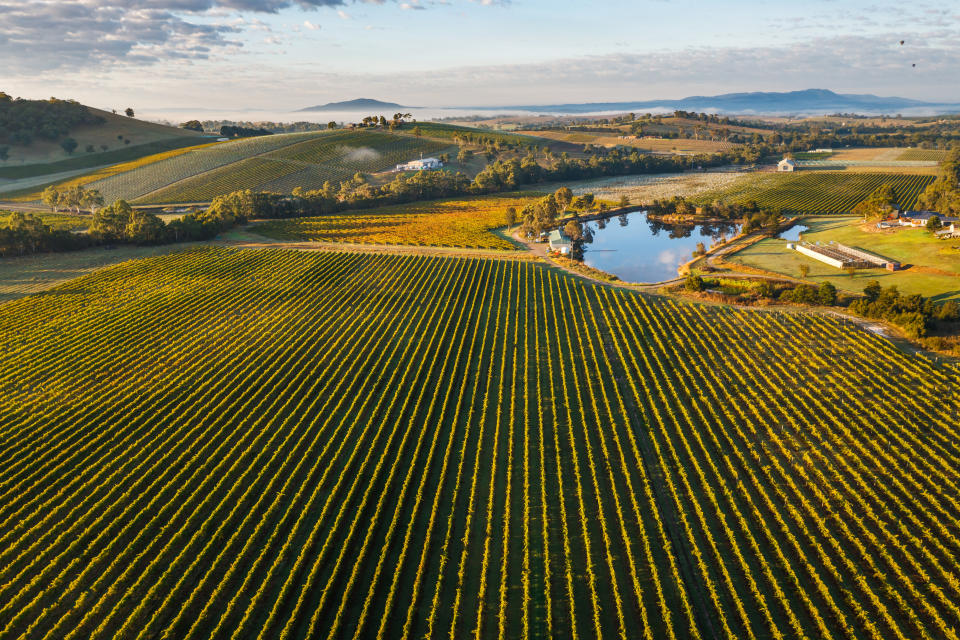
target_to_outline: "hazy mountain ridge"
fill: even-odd
[[[901,110],[923,108],[953,110],[960,110],[960,104],[929,102],[899,97],[883,97],[870,94],[840,94],[826,89],[809,89],[789,92],[752,92],[723,94],[714,96],[690,96],[679,99],[664,99],[624,102],[571,103],[548,105],[519,105],[494,108],[541,112],[568,113],[593,113],[609,111],[630,111],[659,108],[732,113],[823,113],[868,111],[874,113],[895,113]]]
[[[317,111],[346,111],[353,110],[382,109],[386,108],[395,109],[403,109],[410,108],[396,103],[364,98],[360,98],[346,101],[328,103],[321,105],[315,105],[298,110],[298,112]]]

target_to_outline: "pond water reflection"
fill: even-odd
[[[701,242],[708,248],[716,242],[731,238],[737,234],[740,225],[733,223],[711,223],[681,224],[665,223],[647,219],[645,209],[603,220],[589,222],[584,225],[585,238],[583,255],[585,264],[618,276],[623,281],[652,283],[676,278],[678,267],[692,258],[692,253]]]

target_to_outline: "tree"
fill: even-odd
[[[960,320],[960,304],[954,300],[948,300],[940,306],[935,316],[940,320],[945,321],[955,321]]]
[[[413,130],[413,134],[418,138],[420,138],[423,134],[422,130],[419,126],[415,126]]]
[[[337,128],[337,125],[335,121],[329,121],[327,124],[327,128],[332,130]]]
[[[801,264],[799,267],[799,270],[801,278],[805,279],[808,277],[809,273],[809,265],[805,264]]]
[[[104,199],[99,191],[94,189],[86,190],[82,190],[80,201],[80,205],[95,214],[97,209],[104,205]]]
[[[76,140],[70,137],[67,137],[60,142],[60,146],[69,154],[72,154],[78,146],[78,144]]]
[[[875,280],[868,283],[863,292],[868,302],[872,303],[878,300],[882,292],[882,288],[878,281]]]
[[[0,161],[4,161],[8,160],[9,156],[9,146],[4,145],[0,145]]]
[[[706,254],[706,247],[702,241],[697,243],[696,248],[693,252],[692,256],[697,257],[702,256]]]
[[[854,207],[852,212],[859,215],[863,215],[865,219],[883,219],[889,216],[895,210],[895,200],[896,196],[892,184],[885,183],[879,187],[867,198]]]
[[[127,117],[134,117],[134,110],[129,107],[125,109],[125,113]]]
[[[156,244],[161,242],[165,239],[166,231],[166,227],[162,220],[157,216],[143,211],[132,210],[129,221],[124,229],[124,234],[125,238],[137,244]]]
[[[50,207],[53,212],[57,211],[60,204],[60,192],[52,184],[44,189],[41,195],[41,201],[49,207]]]
[[[826,306],[832,306],[836,304],[837,296],[837,291],[835,286],[829,282],[824,282],[818,287],[817,299],[820,304]]]
[[[565,186],[564,186],[557,189],[554,193],[554,199],[561,212],[567,209],[571,204],[573,200],[573,194],[571,189]]]
[[[110,205],[99,209],[94,215],[91,231],[109,241],[124,239],[127,227],[133,217],[133,209],[125,200],[119,199]]]
[[[687,291],[696,292],[702,292],[705,288],[705,282],[701,276],[692,274],[688,274],[686,278],[685,277],[684,287]]]
[[[620,208],[625,208],[629,206],[630,205],[630,201],[628,197],[626,195],[622,195],[619,200],[619,204],[618,202]]]
[[[507,227],[513,226],[516,222],[517,216],[517,212],[515,207],[509,206],[505,211],[505,215],[504,219]]]
[[[941,221],[938,216],[934,215],[935,216],[931,216],[926,224],[926,229],[931,232],[935,232],[940,230],[943,226]]]
[[[583,235],[581,224],[575,220],[570,220],[564,225],[563,230],[568,237],[575,242],[581,240]]]
[[[764,298],[773,299],[776,295],[776,290],[772,283],[768,280],[764,280],[759,284],[757,288],[757,292],[759,296]]]
[[[187,121],[179,125],[181,128],[194,131],[203,132],[204,130],[202,123],[196,119]]]

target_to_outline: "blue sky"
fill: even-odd
[[[70,96],[95,105],[148,102],[166,107],[203,105],[220,108],[289,108],[362,96],[430,106],[516,104],[643,99],[738,91],[818,88],[960,102],[960,5],[922,3],[810,0],[799,2],[751,2],[744,0],[609,0],[593,2],[426,0],[367,2],[321,0],[0,0],[0,91],[27,96]]]

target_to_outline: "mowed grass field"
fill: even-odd
[[[201,249],[123,263],[35,296],[0,304],[0,492],[0,626],[5,637],[76,639],[168,638],[795,638],[949,638],[957,626],[960,408],[956,371],[898,351],[887,341],[834,318],[692,305],[589,284],[529,261],[262,250]],[[910,393],[890,393],[890,380]]]
[[[851,210],[880,186],[887,183],[892,185],[902,208],[913,208],[920,193],[936,178],[932,175],[912,175],[881,173],[861,173],[800,171],[791,173],[759,173],[749,174],[723,188],[700,193],[694,198],[696,202],[709,203],[716,201],[744,204],[755,200],[760,206],[798,213],[845,213]]]
[[[493,229],[506,226],[506,210],[513,206],[518,212],[541,194],[500,194],[458,199],[409,203],[347,213],[270,221],[251,227],[251,231],[274,239],[288,241],[315,241],[372,244],[413,245],[515,250],[519,247],[502,235],[492,233]]]
[[[960,299],[960,241],[938,240],[924,229],[875,230],[862,222],[862,217],[805,218],[799,223],[810,228],[801,235],[804,241],[827,244],[832,241],[866,250],[900,262],[908,268],[893,273],[882,269],[859,269],[852,277],[840,270],[786,248],[786,241],[779,239],[765,239],[742,250],[730,257],[730,261],[798,278],[801,263],[809,268],[809,279],[814,283],[828,281],[849,292],[860,293],[869,281],[876,280],[884,286],[896,285],[900,291],[910,294],[916,293],[939,300]]]

